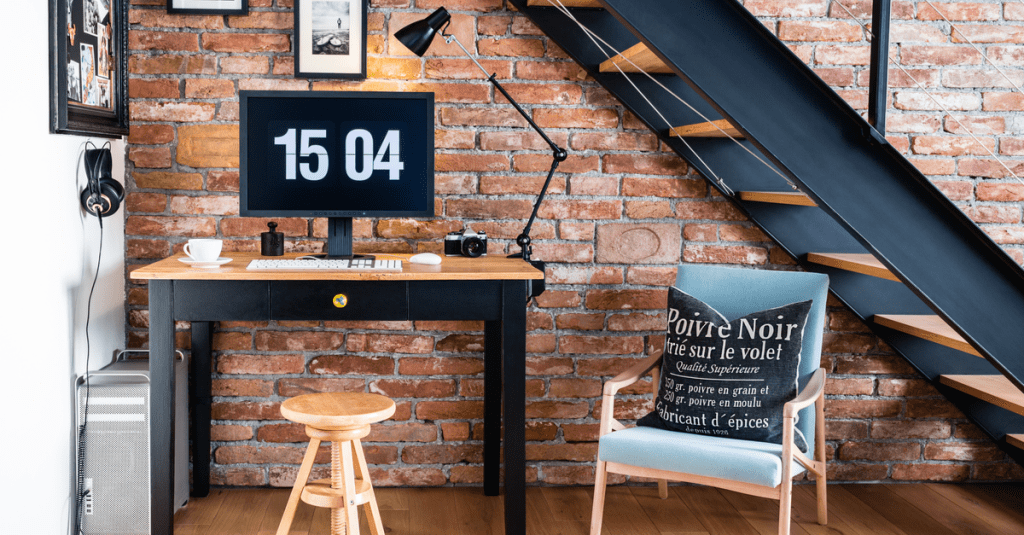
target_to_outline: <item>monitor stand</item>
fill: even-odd
[[[327,254],[311,255],[319,258],[334,259],[347,259],[364,258],[373,259],[373,255],[353,255],[353,217],[328,217],[328,231]]]

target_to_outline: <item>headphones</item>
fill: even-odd
[[[90,141],[86,145],[94,148],[84,150],[84,165],[87,177],[87,186],[81,191],[80,202],[86,212],[100,218],[112,215],[118,210],[125,197],[124,186],[112,178],[112,159],[109,142],[105,143],[102,148],[96,148]]]

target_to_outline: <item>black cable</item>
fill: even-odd
[[[103,243],[103,226],[101,213],[98,209],[96,213],[99,220],[100,233],[96,267],[87,302],[87,315],[85,325],[86,353],[85,378],[85,400],[83,406],[83,415],[82,420],[78,427],[78,441],[79,445],[77,463],[78,470],[76,495],[77,509],[74,535],[82,535],[82,530],[84,509],[83,505],[88,492],[84,490],[85,455],[86,447],[86,426],[88,419],[90,388],[90,381],[89,368],[91,353],[91,346],[89,330],[91,318],[91,305],[101,266]],[[93,176],[97,176],[94,172]]]

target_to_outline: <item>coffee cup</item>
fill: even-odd
[[[217,260],[220,256],[222,245],[222,240],[216,239],[191,239],[184,246],[184,253],[192,259],[198,262],[212,262]]]

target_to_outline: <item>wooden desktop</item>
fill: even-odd
[[[211,269],[189,267],[176,255],[130,272],[133,280],[148,280],[151,378],[151,534],[173,535],[173,454],[175,321],[192,321],[190,394],[193,452],[193,494],[201,496],[209,492],[212,321],[320,320],[484,320],[485,329],[485,385],[484,490],[487,495],[499,494],[502,441],[504,446],[505,534],[525,534],[525,371],[526,309],[529,280],[543,280],[543,273],[522,260],[493,256],[475,258],[445,257],[440,265],[409,264],[407,255],[387,255],[404,260],[401,272],[315,271],[247,271],[249,260],[262,257],[256,253],[230,252],[231,262]]]

